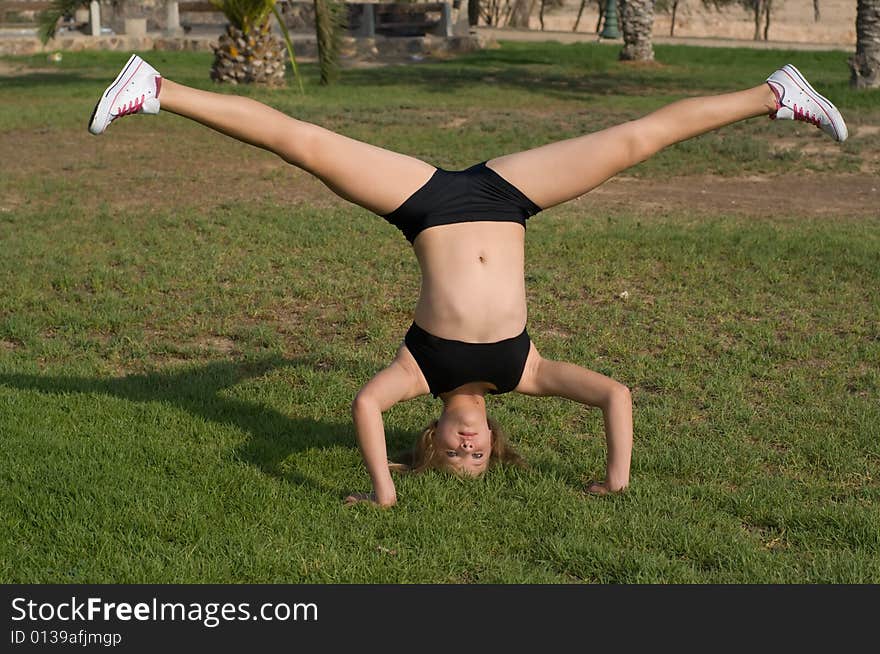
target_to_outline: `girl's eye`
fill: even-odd
[[[457,454],[455,451],[451,450],[450,450],[446,452],[447,456],[451,458],[457,456]]]

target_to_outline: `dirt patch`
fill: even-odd
[[[815,173],[811,174],[800,173],[796,176],[746,177],[695,176],[661,179],[646,179],[627,177],[617,177],[575,201],[591,211],[598,209],[633,211],[647,215],[660,215],[682,211],[708,215],[728,214],[786,218],[801,217],[855,218],[866,217],[876,218],[880,212],[880,181],[874,176]]]
[[[465,117],[455,117],[446,123],[440,126],[444,129],[455,129],[459,128],[465,124],[470,120]]]
[[[196,207],[207,209],[242,200],[257,200],[290,204],[306,202],[319,206],[332,206],[342,202],[317,179],[285,163],[273,155],[208,131],[199,140],[188,138],[185,132],[168,123],[160,130],[153,129],[159,119],[136,117],[127,127],[128,133],[121,137],[110,134],[95,138],[85,131],[64,133],[64,144],[59,148],[58,133],[42,130],[18,130],[4,133],[5,145],[18,154],[16,168],[10,172],[9,189],[22,188],[32,179],[62,178],[71,195],[68,199],[87,209],[105,207],[115,210],[154,210]],[[57,196],[33,194],[28,203],[32,207],[59,202]],[[16,193],[0,200],[0,205],[13,211],[23,203]],[[121,166],[126,168],[125,176],[118,172]],[[181,150],[181,140],[187,145]]]
[[[197,338],[194,344],[200,349],[222,354],[229,354],[233,352],[235,348],[234,341],[225,337],[211,336]]]

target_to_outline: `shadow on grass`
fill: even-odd
[[[65,87],[89,84],[100,84],[95,77],[72,72],[24,72],[26,73],[2,77],[2,87],[8,89],[44,89],[48,85],[56,87]]]
[[[222,361],[180,371],[135,374],[120,378],[50,377],[36,375],[10,374],[0,375],[0,386],[59,395],[75,393],[104,395],[133,402],[158,402],[167,404],[214,423],[234,427],[250,435],[247,442],[234,450],[236,458],[258,468],[267,474],[292,483],[312,486],[322,491],[338,493],[341,498],[355,488],[330,488],[326,484],[298,473],[282,469],[282,463],[293,453],[342,445],[357,448],[353,425],[323,422],[308,418],[291,417],[259,403],[224,397],[222,391],[250,378],[258,377],[276,368],[303,366],[319,368],[327,363],[308,357],[290,360],[274,357],[256,361]],[[392,430],[387,433],[390,451],[411,445],[412,434]]]
[[[603,96],[692,95],[727,91],[754,86],[762,81],[782,57],[772,52],[678,46],[670,48],[658,47],[658,61],[646,63],[618,61],[618,47],[588,43],[570,44],[536,43],[532,44],[504,43],[500,48],[483,50],[458,56],[449,60],[410,65],[398,65],[345,71],[343,82],[376,87],[405,85],[419,87],[424,92],[441,94],[489,85],[563,99],[578,99],[587,96]],[[727,62],[735,57],[741,67],[732,72]]]
[[[583,98],[589,96],[619,95],[642,96],[652,93],[666,95],[694,93],[681,78],[661,74],[654,70],[607,70],[563,68],[542,62],[531,63],[527,66],[509,63],[502,59],[488,58],[484,60],[470,60],[465,63],[447,62],[414,66],[394,66],[346,71],[344,83],[349,84],[376,87],[397,87],[402,86],[419,87],[420,91],[445,95],[487,85],[528,92],[536,95],[566,100]]]

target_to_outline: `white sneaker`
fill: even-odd
[[[848,135],[847,127],[838,109],[826,98],[816,92],[803,76],[793,65],[787,64],[775,72],[766,80],[776,96],[777,110],[770,117],[776,119],[789,119],[807,122],[819,127],[838,142],[844,142]]]
[[[161,74],[137,55],[132,55],[112,84],[108,87],[95,107],[89,122],[89,131],[96,135],[103,133],[112,121],[123,116],[136,113],[157,114],[161,108],[158,97],[161,86]]]

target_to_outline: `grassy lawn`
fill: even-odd
[[[875,215],[800,216],[781,208],[772,219],[736,212],[645,211],[639,205],[596,208],[584,200],[550,210],[529,221],[526,262],[531,334],[545,356],[570,360],[612,376],[633,388],[636,433],[631,489],[617,497],[586,497],[583,485],[605,469],[601,414],[567,402],[508,395],[489,399],[490,408],[532,466],[526,471],[496,470],[478,482],[436,474],[397,478],[399,505],[392,510],[342,506],[345,493],[369,489],[348,414],[355,391],[391,358],[409,323],[420,283],[411,248],[394,228],[271,157],[172,115],[127,118],[96,139],[84,129],[94,102],[127,55],[67,52],[59,66],[39,57],[2,59],[19,70],[0,86],[0,582],[165,583],[877,583],[880,575],[880,200]],[[333,89],[318,88],[314,66],[305,66],[308,93],[232,88],[306,120],[452,168],[631,119],[674,99],[758,84],[780,64],[790,60],[839,105],[856,137],[835,147],[809,126],[755,119],[676,147],[626,173],[635,179],[706,180],[706,176],[806,177],[819,187],[840,174],[874,176],[880,174],[880,94],[849,91],[846,54],[657,47],[657,67],[619,65],[612,45],[504,44],[499,48],[436,63],[350,70]],[[440,404],[424,398],[395,407],[385,416],[390,451],[406,449]],[[210,54],[157,52],[146,56],[168,78],[209,89]]]

